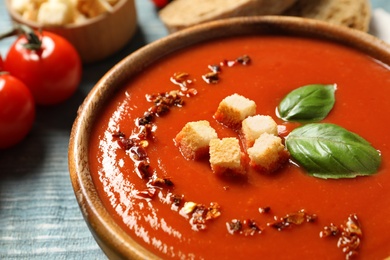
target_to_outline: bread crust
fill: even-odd
[[[174,0],[159,12],[160,18],[170,33],[198,24],[214,20],[231,17],[263,15],[278,15],[295,16],[320,20],[343,26],[345,26],[367,32],[369,29],[369,25],[371,18],[371,8],[369,0],[273,0]]]
[[[213,20],[231,17],[262,15],[275,15],[280,14],[290,7],[297,1],[295,0],[277,0],[279,1],[271,0],[175,0],[169,4],[159,12],[160,18],[167,28],[169,32],[174,32],[194,25]]]
[[[283,15],[296,16],[326,21],[331,23],[356,29],[367,32],[368,30],[371,17],[371,7],[368,0],[302,0],[298,0],[293,6],[283,13]]]

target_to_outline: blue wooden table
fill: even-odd
[[[157,16],[156,10],[150,0],[136,0],[139,26],[137,33],[130,43],[120,52],[106,60],[84,67],[82,83],[77,93],[68,101],[60,105],[52,107],[39,107],[37,111],[37,117],[31,133],[20,145],[5,151],[0,151],[0,259],[107,259],[95,242],[84,221],[75,198],[68,174],[67,157],[68,144],[71,127],[78,107],[94,84],[115,64],[128,54],[144,45],[167,35],[166,30]],[[6,11],[4,1],[0,1],[0,33],[5,31],[10,25],[10,20]],[[390,11],[390,0],[371,0],[373,9],[380,8]],[[0,41],[0,53],[4,57],[14,38],[10,38]]]

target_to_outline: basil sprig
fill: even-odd
[[[370,175],[378,171],[381,161],[381,153],[374,148],[364,139],[358,135],[336,125],[327,123],[311,123],[295,129],[286,137],[286,146],[292,157],[299,165],[305,168],[308,173],[316,177],[327,179],[328,178],[338,179],[339,178],[352,178],[358,176]]]
[[[286,121],[306,121],[314,122],[319,121],[325,118],[334,106],[335,100],[335,95],[336,85],[332,84],[328,85],[318,84],[311,84],[296,89],[287,94],[280,103],[278,107],[278,116],[282,119]]]

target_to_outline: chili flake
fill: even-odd
[[[300,225],[304,223],[305,222],[315,222],[317,218],[318,217],[314,214],[309,214],[304,211],[305,210],[300,210],[300,211],[293,213],[287,214],[286,216],[279,218],[275,217],[275,221],[271,223],[268,223],[268,226],[272,227],[278,230],[279,231],[281,231],[293,225]]]
[[[151,182],[152,185],[155,186],[165,186],[170,187],[174,186],[174,184],[169,178],[165,178],[155,177]]]
[[[210,206],[208,207],[202,204],[198,204],[193,202],[185,202],[184,206],[181,208],[179,213],[183,216],[189,219],[189,222],[192,227],[192,229],[197,231],[206,229],[207,227],[206,222],[218,218],[221,214],[220,210],[220,206],[216,203],[210,203]]]
[[[358,254],[361,244],[362,237],[363,235],[360,222],[356,214],[351,214],[346,221],[345,225],[335,226],[333,223],[329,226],[325,226],[323,230],[320,233],[320,237],[338,237],[337,247],[341,248],[342,251],[345,255],[345,259],[348,260],[355,258]]]
[[[260,213],[269,213],[271,210],[272,209],[268,206],[264,207],[260,207],[259,210]]]
[[[213,72],[218,73],[216,72],[221,72],[221,66],[219,65],[209,65],[208,68]]]
[[[236,59],[236,63],[237,62],[243,65],[247,65],[250,64],[251,60],[249,56],[248,55],[244,55],[239,57]]]
[[[212,71],[214,72],[210,72],[203,75],[202,77],[205,82],[209,84],[216,84],[220,81],[219,74],[220,73]]]
[[[262,233],[262,229],[258,226],[254,220],[250,219],[245,220],[243,221],[235,219],[231,221],[226,223],[226,226],[230,234],[241,234],[245,236],[253,236],[253,235]]]

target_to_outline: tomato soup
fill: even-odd
[[[185,259],[383,259],[390,256],[390,137],[388,125],[390,110],[390,71],[388,67],[366,55],[341,45],[313,39],[278,36],[247,36],[212,41],[200,44],[175,53],[152,65],[130,81],[111,101],[97,120],[91,136],[89,158],[93,181],[104,205],[119,225],[140,243],[161,258]],[[338,179],[324,179],[311,176],[300,166],[290,162],[274,173],[264,174],[248,168],[245,177],[217,176],[212,172],[208,158],[188,161],[175,145],[174,139],[187,122],[207,120],[220,137],[238,137],[238,133],[218,123],[213,117],[218,105],[225,97],[236,93],[254,101],[258,114],[271,116],[279,125],[294,128],[297,124],[287,124],[277,117],[276,109],[283,98],[294,89],[309,84],[336,84],[335,103],[330,113],[320,122],[336,124],[362,137],[381,153],[381,165],[373,175]],[[358,236],[352,241],[342,237],[343,227],[359,228]],[[171,106],[156,107],[159,98],[172,98]],[[149,117],[153,110],[152,127],[145,130],[141,121]],[[134,142],[147,133],[149,137],[134,147]],[[249,63],[241,57],[250,57]]]

